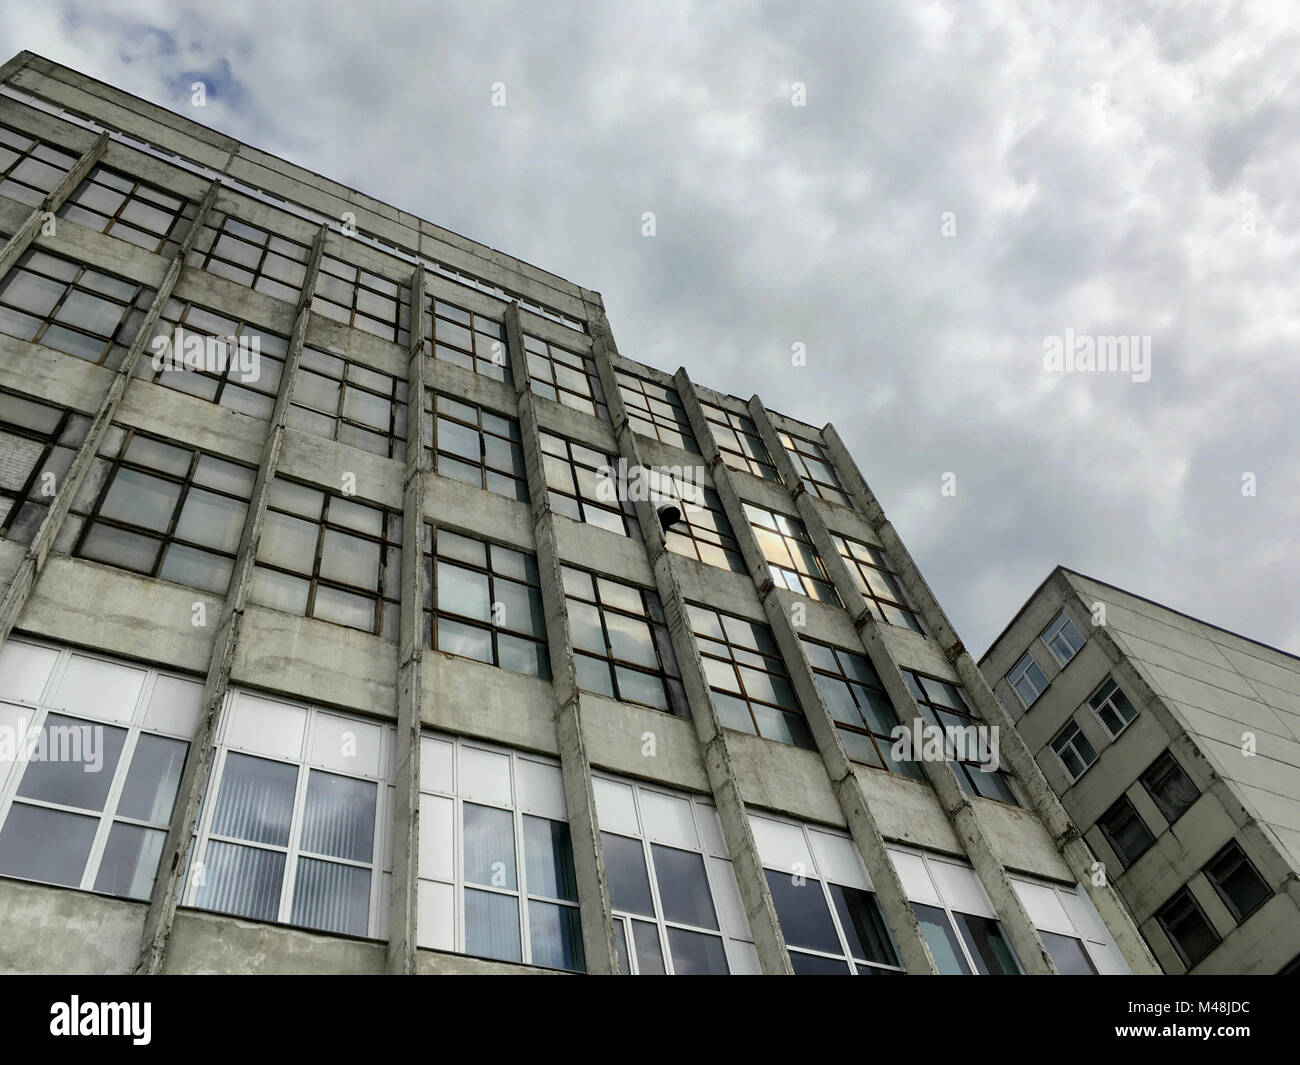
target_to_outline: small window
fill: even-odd
[[[1074,657],[1083,646],[1084,640],[1078,630],[1063,611],[1062,611],[1048,628],[1044,630],[1040,637],[1049,648],[1059,664],[1063,667]]]
[[[492,314],[471,311],[426,294],[424,301],[424,354],[452,363],[477,374],[508,384],[512,383],[503,318],[504,306]]]
[[[1122,796],[1098,819],[1097,826],[1109,845],[1125,868],[1132,865],[1154,842],[1154,836],[1127,796]]]
[[[0,537],[24,544],[31,543],[89,428],[90,418],[79,413],[8,392],[0,392],[0,482]]]
[[[1185,964],[1190,968],[1210,953],[1220,943],[1220,937],[1208,920],[1188,888],[1184,886],[1155,914],[1156,918]]]
[[[609,422],[610,418],[595,361],[590,355],[582,355],[525,332],[523,339],[530,380],[530,389],[534,394]]]
[[[1031,654],[1027,652],[1008,675],[1007,679],[1024,707],[1028,709],[1048,686],[1047,678]]]
[[[78,153],[65,151],[21,133],[7,126],[0,125],[0,195],[34,206],[39,205],[46,194],[53,191],[78,160]]]
[[[752,419],[746,414],[734,412],[706,402],[700,402],[710,430],[718,446],[723,462],[730,468],[742,471],[767,480],[780,480],[767,450]]]
[[[1089,704],[1112,737],[1118,736],[1137,715],[1135,708],[1113,679],[1108,677],[1094,695],[1090,697]]]
[[[1236,920],[1240,923],[1262,905],[1272,894],[1267,886],[1236,841],[1232,841],[1217,854],[1203,869],[1207,878]]]
[[[1168,749],[1143,772],[1139,779],[1145,789],[1170,824],[1174,824],[1199,797],[1199,791]]]
[[[749,503],[742,504],[764,557],[768,564],[771,578],[777,586],[820,601],[840,605],[839,597],[802,521],[795,517],[769,511]]]
[[[619,493],[613,475],[615,461],[602,453],[579,443],[547,432],[539,432],[543,468],[551,509],[557,514],[640,541],[641,534],[633,503],[626,493]]]
[[[206,271],[281,300],[295,304],[299,301],[311,250],[309,246],[272,233],[267,230],[241,221],[230,215],[214,211],[195,242],[191,255],[192,262]]]
[[[386,457],[404,461],[407,411],[407,385],[405,381],[334,354],[303,346],[288,417],[288,425]]]
[[[529,498],[519,424],[516,419],[426,389],[424,401],[425,439],[431,443],[430,455],[432,468],[440,475],[519,501],[528,502]]]
[[[778,436],[806,489],[820,499],[853,509],[853,504],[845,492],[831,461],[821,444],[781,431]]]
[[[400,284],[326,254],[321,259],[315,292],[310,305],[312,312],[403,346],[409,345],[409,316],[410,290],[408,285]]]
[[[875,614],[889,624],[907,628],[924,635],[925,631],[883,549],[832,533],[831,538],[841,558],[845,563],[858,590],[875,608]]]
[[[619,369],[616,373],[617,386],[624,402],[627,418],[633,431],[679,448],[699,454],[699,449],[691,430],[688,417],[676,389]]]
[[[735,573],[746,573],[747,569],[720,498],[712,488],[700,484],[698,502],[689,500],[687,493],[674,484],[680,504],[681,520],[665,531],[665,543],[668,550]]]
[[[1038,934],[1061,975],[1098,975],[1097,970],[1090,958],[1081,940],[1074,937],[1039,929]]]
[[[1072,782],[1078,780],[1083,774],[1097,759],[1097,755],[1091,744],[1072,720],[1057,735],[1051,742],[1051,746],[1069,775]]]

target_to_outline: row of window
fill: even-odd
[[[1098,755],[1093,745],[1072,717],[1049,743],[1073,784],[1097,761]],[[1131,702],[1109,675],[1088,699],[1087,703],[1112,739],[1116,738],[1138,715]]]
[[[1063,610],[1038,637],[1048,649],[1060,668],[1064,668],[1082,648],[1085,639]],[[1022,704],[1027,710],[1047,687],[1049,682],[1034,656],[1032,650],[1027,651],[1007,675],[1006,679]]]
[[[1227,909],[1234,923],[1241,924],[1267,901],[1273,893],[1237,842],[1233,839],[1201,868],[1200,872]],[[1181,888],[1155,912],[1155,918],[1186,966],[1190,968],[1206,957],[1223,939],[1210,921],[1189,885]]]

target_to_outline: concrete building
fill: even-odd
[[[4,454],[0,562],[0,733],[33,745],[0,763],[0,971],[178,972],[1156,972],[1119,896],[1090,876],[1095,863],[830,425],[819,429],[620,355],[599,295],[36,56],[23,52],[0,69],[0,398]],[[922,719],[993,743],[910,759],[895,752],[892,725]]]
[[[1044,581],[980,661],[989,684],[1012,716],[1040,768],[1129,906],[1156,959],[1167,973],[1260,974],[1295,973],[1300,958],[1300,659],[1059,566]]]

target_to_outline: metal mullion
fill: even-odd
[[[642,835],[640,839],[647,868],[649,883],[652,895],[652,904],[655,911],[653,920],[658,932],[666,975],[675,975],[675,967],[672,960],[667,933],[667,924],[659,892],[656,867],[653,862],[652,848],[649,840],[644,833],[644,828],[641,828]],[[639,827],[641,822],[639,796],[637,794],[637,803]]]
[[[139,714],[139,700],[120,753],[115,773],[99,816],[99,821],[83,871],[81,886],[83,890],[93,890],[93,886],[114,819],[116,810],[136,748],[140,732],[139,727],[135,722]],[[144,699],[146,688],[150,697],[156,684],[156,671],[150,670],[154,677],[151,684],[148,672],[140,699]]]
[[[512,750],[509,755],[512,824],[514,836],[517,896],[518,902],[518,922],[520,930],[521,960],[532,964],[531,929],[527,911],[528,907],[527,879],[523,831],[523,815],[519,807],[517,780],[518,756]],[[494,653],[495,649],[495,636],[494,632]]]
[[[282,923],[288,923],[291,918],[298,863],[302,827],[305,811],[308,781],[311,769],[306,759],[306,752],[310,750],[317,719],[314,708],[309,711],[299,752],[298,771],[287,846],[286,869],[281,891],[281,897],[277,920]]]

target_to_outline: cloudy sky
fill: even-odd
[[[188,3],[11,0],[0,8],[5,55],[26,47],[603,293],[621,352],[744,397],[758,391],[773,408],[813,424],[834,422],[970,649],[981,653],[1057,562],[1266,642],[1300,653],[1300,308],[1300,82],[1300,16],[1289,3],[1134,0],[1087,6],[1069,2],[643,3]],[[1149,337],[1151,376],[1045,370],[1046,344],[1073,335]],[[192,81],[208,83],[207,107],[190,107]],[[807,365],[791,365],[793,344],[806,345]],[[493,83],[504,84],[506,107],[492,107]],[[656,235],[642,236],[643,213],[655,213]]]

